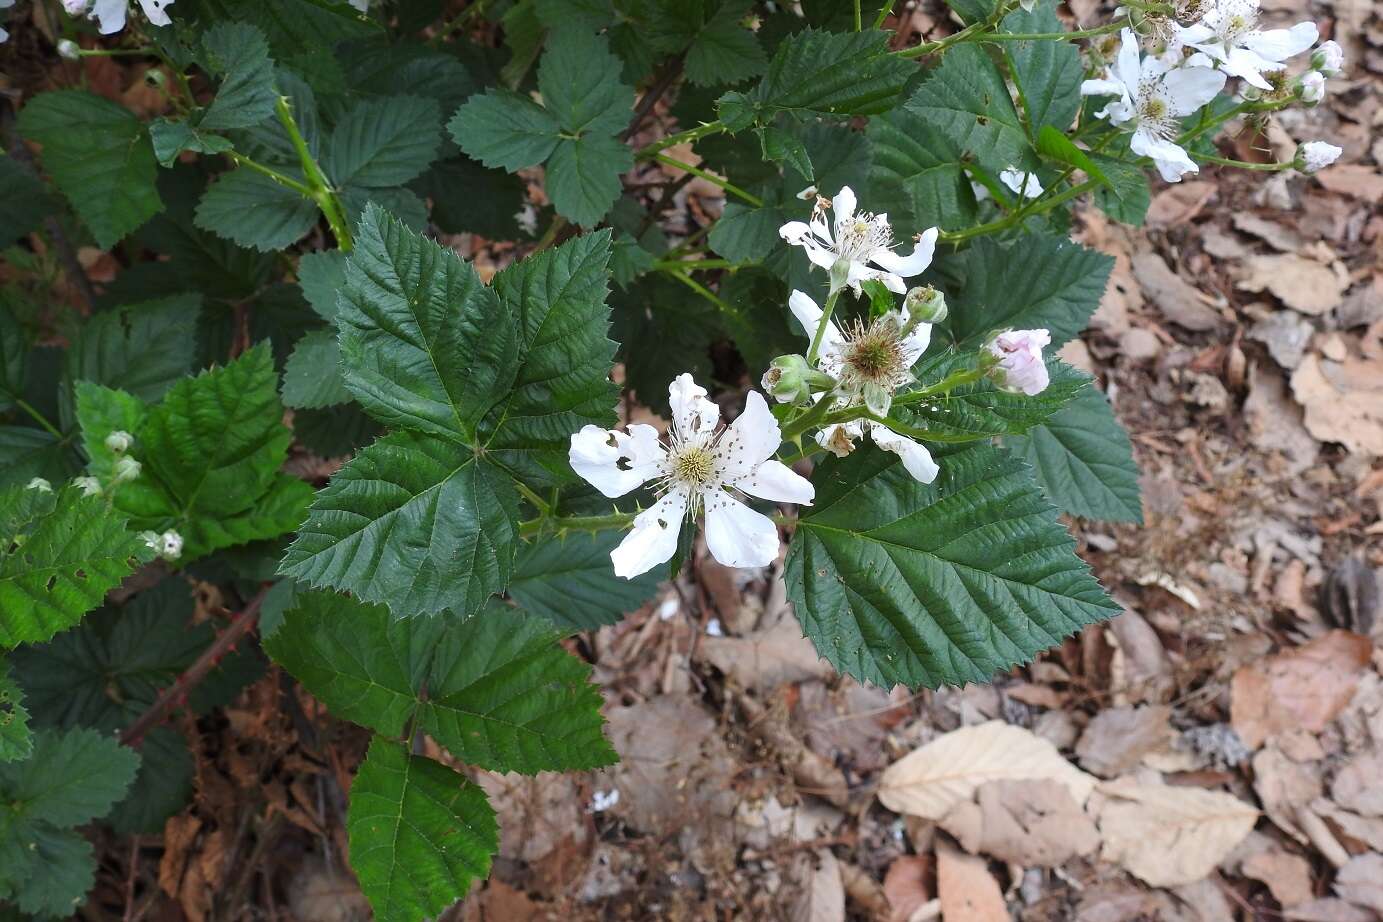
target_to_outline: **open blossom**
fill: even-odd
[[[1124,29],[1118,57],[1103,79],[1085,80],[1080,88],[1083,95],[1111,95],[1117,97],[1096,115],[1107,118],[1115,125],[1134,124],[1134,132],[1129,145],[1134,153],[1152,158],[1164,180],[1175,183],[1186,173],[1198,172],[1198,166],[1175,141],[1181,130],[1180,119],[1195,112],[1212,100],[1224,86],[1227,78],[1223,72],[1200,66],[1171,68],[1164,60],[1154,56],[1140,58],[1138,41],[1132,30]]]
[[[1299,146],[1294,163],[1295,168],[1305,173],[1312,173],[1331,165],[1344,153],[1341,147],[1321,141],[1310,141]]]
[[[1001,389],[1022,393],[1028,396],[1035,396],[1045,390],[1049,383],[1049,375],[1041,350],[1051,342],[1050,333],[1044,329],[1034,330],[1008,330],[998,333],[987,342],[985,347],[993,364],[988,374]]]
[[[939,229],[932,228],[919,235],[913,251],[908,257],[895,253],[892,232],[886,215],[856,211],[857,200],[852,190],[846,185],[832,200],[818,199],[809,223],[798,221],[787,222],[780,229],[780,235],[789,244],[803,247],[812,263],[833,273],[832,285],[836,285],[835,272],[845,272],[841,284],[847,284],[858,294],[862,281],[880,279],[891,290],[900,294],[906,291],[905,279],[920,274],[930,265]],[[826,219],[827,207],[834,212],[834,225]]]
[[[1310,48],[1319,36],[1315,23],[1305,21],[1286,29],[1259,30],[1259,0],[1217,0],[1212,7],[1197,24],[1177,30],[1175,45],[1195,48],[1229,75],[1238,77],[1263,90],[1269,90],[1273,87],[1262,74],[1284,69],[1286,60]],[[1198,54],[1191,59],[1191,64],[1202,63]]]
[[[63,0],[63,6],[70,15],[86,15],[97,20],[101,34],[112,34],[124,28],[128,12],[129,0]],[[175,0],[138,0],[139,5],[151,24],[158,26],[166,26],[171,24],[171,20],[165,8],[172,4]]]
[[[670,385],[672,423],[668,446],[661,444],[654,426],[633,423],[623,432],[588,425],[571,437],[569,460],[574,470],[609,498],[621,496],[648,482],[655,482],[662,496],[634,519],[633,528],[611,555],[615,574],[630,579],[670,559],[676,550],[682,519],[704,512],[706,545],[718,562],[733,567],[766,566],[776,558],[779,547],[778,531],[772,520],[740,501],[735,494],[746,494],[772,501],[810,505],[815,496],[812,484],[772,457],[781,443],[781,431],[761,394],[749,392],[744,412],[728,427],[720,426],[720,409],[685,372]]]
[[[1001,183],[1021,199],[1029,199],[1036,198],[1044,193],[1044,189],[1036,174],[1010,168],[1000,171],[998,177]],[[982,184],[971,182],[976,201],[984,201],[991,197],[989,189]]]

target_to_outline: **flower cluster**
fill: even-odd
[[[124,29],[127,19],[130,0],[63,0],[63,6],[70,15],[77,16],[82,15],[96,20],[101,34],[111,34]],[[151,24],[158,26],[166,26],[171,24],[171,19],[165,9],[176,0],[138,0],[141,9]]]
[[[1292,83],[1287,76],[1287,61],[1313,47],[1318,37],[1317,26],[1305,21],[1286,29],[1259,29],[1259,0],[1181,0],[1172,15],[1147,17],[1141,23],[1152,50],[1143,54],[1138,35],[1130,28],[1123,29],[1116,55],[1101,77],[1082,82],[1082,95],[1115,97],[1095,115],[1114,125],[1131,129],[1130,150],[1153,161],[1163,179],[1172,182],[1200,169],[1183,146],[1195,131],[1184,129],[1182,120],[1200,111],[1221,93],[1231,76],[1244,82],[1243,99],[1296,99],[1313,106],[1325,97],[1325,77],[1341,74],[1344,54],[1333,40],[1321,44],[1312,55],[1310,69]],[[1310,154],[1299,155],[1294,167],[1309,172],[1333,162],[1339,151],[1328,157],[1325,142],[1310,142],[1317,145]]]

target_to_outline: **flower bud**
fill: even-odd
[[[62,39],[57,44],[57,52],[59,56],[67,60],[75,61],[80,59],[80,48],[75,41],[67,39]]]
[[[42,493],[48,493],[52,492],[52,485],[47,479],[40,477],[33,477],[26,485],[26,489],[31,489],[36,490]]]
[[[114,474],[114,482],[121,483],[132,481],[138,477],[142,469],[142,465],[133,458],[127,456],[119,459],[115,465]]]
[[[809,403],[813,387],[819,390],[828,390],[837,383],[828,376],[811,368],[802,355],[782,355],[772,360],[761,381],[762,388],[781,403]]]
[[[1342,75],[1344,66],[1344,54],[1342,48],[1334,39],[1323,43],[1312,53],[1311,64],[1313,69],[1328,77],[1334,77]]]
[[[75,478],[72,482],[73,486],[82,490],[83,495],[88,497],[102,494],[102,488],[99,480],[93,476],[81,476]]]
[[[177,531],[169,530],[160,535],[158,553],[166,560],[172,561],[179,558],[183,550],[183,538]]]
[[[948,317],[948,309],[944,293],[930,286],[912,288],[906,295],[904,305],[909,317],[909,321],[915,320],[927,323],[939,323]]]
[[[1324,76],[1319,71],[1310,71],[1302,75],[1297,84],[1297,94],[1300,99],[1309,106],[1314,106],[1318,104],[1324,99],[1326,83]]]
[[[133,441],[133,437],[127,432],[123,430],[117,430],[112,432],[105,438],[104,443],[105,447],[110,451],[116,454],[122,454],[128,450]]]
[[[1310,174],[1331,165],[1339,158],[1343,151],[1340,147],[1321,141],[1312,141],[1299,145],[1293,163],[1294,168],[1303,173]]]
[[[984,345],[986,374],[1003,391],[1034,396],[1045,390],[1049,383],[1049,374],[1042,356],[1042,348],[1050,344],[1051,338],[1047,329],[1033,330],[1007,330],[994,334]]]
[[[829,278],[830,292],[834,293],[845,287],[848,283],[851,264],[850,260],[841,257],[830,267]]]
[[[90,0],[62,0],[62,4],[64,8],[69,15],[77,16],[86,12],[90,4]]]

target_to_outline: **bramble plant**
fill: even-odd
[[[0,300],[0,897],[31,917],[64,916],[84,900],[96,868],[91,845],[73,828],[101,817],[119,833],[157,832],[187,801],[194,771],[185,740],[163,718],[223,706],[262,672],[261,650],[337,715],[375,733],[349,793],[350,863],[380,920],[434,917],[487,875],[498,840],[495,814],[467,769],[526,772],[586,770],[614,763],[589,667],[560,641],[617,621],[688,560],[699,530],[712,557],[731,567],[773,567],[790,535],[782,576],[804,632],[830,664],[864,682],[915,687],[985,681],[1115,612],[1057,515],[1138,522],[1141,504],[1129,442],[1091,379],[1054,355],[1082,331],[1103,294],[1112,259],[1070,241],[1071,208],[1087,202],[1121,223],[1142,223],[1152,169],[1170,183],[1209,164],[1270,172],[1327,167],[1340,148],[1309,140],[1290,163],[1226,159],[1213,143],[1225,130],[1258,132],[1275,110],[1320,102],[1343,57],[1311,24],[1261,30],[1256,0],[1126,0],[1113,21],[1071,31],[1046,0],[948,0],[959,25],[921,44],[889,32],[893,3],[724,0],[277,0],[6,0],[10,45],[56,55],[51,83],[6,120],[0,171],[0,244],[13,268]],[[82,60],[115,55],[139,61],[164,113],[148,120],[83,86]],[[215,584],[236,613],[221,635],[193,614],[189,576]],[[283,467],[291,454],[345,459],[320,489]],[[95,288],[74,254],[84,244],[114,252],[120,270]],[[620,423],[616,365],[625,390],[670,423]],[[487,247],[500,271],[475,266],[437,236],[475,253]],[[447,763],[419,754],[422,734],[451,756]]]

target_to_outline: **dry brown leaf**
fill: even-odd
[[[990,873],[983,859],[964,853],[945,842],[937,842],[938,886],[943,922],[1010,922],[1010,917],[999,884]]]
[[[1243,861],[1240,868],[1244,875],[1264,883],[1282,907],[1290,907],[1309,901],[1313,895],[1310,863],[1300,856],[1278,848],[1268,848],[1251,856]]]
[[[1149,753],[1167,746],[1176,735],[1170,725],[1170,708],[1165,706],[1145,706],[1134,708],[1111,708],[1100,712],[1091,721],[1082,735],[1075,751],[1083,768],[1101,777],[1112,778],[1129,772]]]
[[[1376,749],[1355,757],[1345,764],[1338,772],[1331,785],[1331,793],[1336,802],[1346,809],[1368,816],[1383,816],[1383,754]]]
[[[1316,439],[1340,443],[1351,451],[1371,456],[1383,455],[1383,360],[1347,356],[1344,362],[1336,362],[1313,354],[1305,357],[1291,377],[1292,393],[1303,408],[1305,427]]]
[[[1284,911],[1283,919],[1293,922],[1377,922],[1378,916],[1345,901],[1335,898],[1319,898]]]
[[[918,908],[933,898],[927,880],[933,863],[929,857],[916,855],[904,855],[895,859],[889,867],[884,877],[883,888],[890,906],[889,922],[906,922]]]
[[[1105,840],[1101,858],[1117,863],[1151,886],[1169,887],[1192,883],[1207,876],[1252,830],[1259,811],[1229,794],[1197,788],[1127,782],[1105,782],[1098,788],[1107,798],[1099,808],[1099,828]]]
[[[1239,289],[1254,292],[1268,291],[1289,307],[1301,313],[1316,316],[1326,313],[1341,304],[1349,281],[1348,275],[1339,264],[1327,266],[1313,260],[1289,253],[1272,255],[1252,256],[1243,263],[1247,274],[1236,284]]]
[[[1310,803],[1310,810],[1327,821],[1334,832],[1346,840],[1346,844],[1353,845],[1354,850],[1372,849],[1383,853],[1383,818],[1367,817],[1342,809],[1338,805],[1326,798],[1320,798]]]
[[[845,893],[838,861],[828,849],[818,849],[800,857],[797,867],[799,889],[790,909],[789,917],[792,922],[845,922]]]
[[[1318,733],[1347,705],[1356,688],[1360,673],[1368,663],[1372,652],[1372,644],[1366,637],[1335,629],[1303,645],[1257,661],[1237,670],[1231,684],[1231,723],[1243,742],[1253,750],[1273,736],[1297,729]]]
[[[804,637],[794,618],[784,618],[769,628],[740,637],[702,637],[699,648],[700,654],[741,688],[748,690],[770,690],[783,683],[826,677],[832,674],[831,666],[820,658],[811,642]]]
[[[1004,861],[1025,866],[1055,867],[1075,856],[1090,854],[1100,845],[1100,836],[1094,824],[1074,800],[1065,785],[1051,780],[1002,780],[985,783],[977,790],[975,801],[958,803],[941,822],[942,827],[956,838],[966,851],[991,855]]]
[[[1221,327],[1224,322],[1218,313],[1208,304],[1199,290],[1176,274],[1156,252],[1146,251],[1133,256],[1132,270],[1147,299],[1155,303],[1167,320],[1192,331],[1207,331]]]
[[[1338,872],[1334,885],[1335,894],[1353,904],[1383,914],[1383,854],[1369,852],[1354,857]]]
[[[1322,171],[1314,177],[1326,188],[1366,202],[1377,203],[1383,200],[1383,175],[1377,167],[1361,164],[1338,164],[1327,170]]]
[[[928,743],[887,768],[881,777],[878,797],[889,810],[940,821],[955,804],[970,800],[978,786],[993,780],[1051,779],[1065,785],[1078,805],[1083,806],[1097,781],[1064,759],[1051,743],[1026,730],[997,720],[952,731]]]
[[[1254,789],[1269,819],[1281,829],[1303,844],[1308,844],[1309,839],[1296,820],[1296,811],[1305,807],[1322,794],[1322,784],[1318,767],[1293,761],[1273,745],[1268,745],[1255,755],[1253,761]]]

